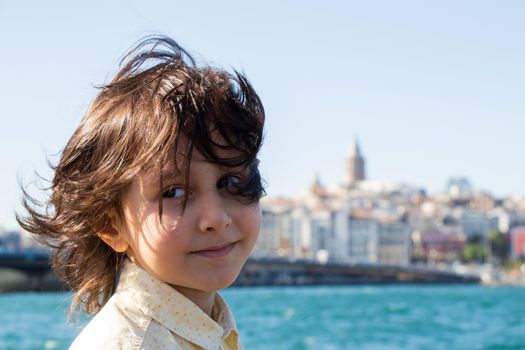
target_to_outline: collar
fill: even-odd
[[[238,335],[233,317],[224,299],[216,292],[215,301],[212,312],[213,319],[205,313],[194,303],[171,286],[154,277],[128,259],[126,259],[122,268],[116,292],[118,294],[129,294],[125,297],[132,302],[134,307],[138,308],[174,333],[197,345],[206,349],[218,349],[222,341],[237,342]]]

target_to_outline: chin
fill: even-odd
[[[234,283],[240,273],[238,272],[234,273],[218,273],[210,277],[202,284],[206,291],[215,291],[224,289],[228,287]]]

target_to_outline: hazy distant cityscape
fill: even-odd
[[[347,177],[343,185],[329,186],[322,183],[320,176],[316,175],[309,189],[295,198],[264,198],[262,202],[263,210],[263,227],[253,256],[276,257],[286,257],[294,259],[313,259],[322,262],[334,262],[389,265],[421,265],[479,274],[484,282],[524,283],[522,263],[525,256],[525,197],[494,198],[490,193],[476,190],[467,178],[450,178],[442,193],[430,195],[422,188],[408,184],[366,180],[366,163],[356,139],[347,157]]]
[[[291,260],[310,260],[322,263],[373,264],[403,266],[414,265],[445,269],[459,273],[476,273],[486,283],[525,283],[525,197],[494,198],[490,193],[476,190],[467,178],[456,177],[449,179],[443,192],[429,196],[425,189],[408,184],[368,180],[366,176],[366,162],[356,139],[347,157],[347,176],[343,185],[329,186],[322,183],[319,175],[315,176],[310,187],[295,198],[265,197],[262,201],[263,219],[261,233],[253,254],[257,258],[283,258]],[[41,246],[26,232],[0,230],[0,254],[28,252],[42,250]]]

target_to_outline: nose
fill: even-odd
[[[205,195],[201,196],[199,209],[200,209],[198,225],[201,232],[221,232],[232,224],[232,219],[228,211],[224,198],[222,198],[219,192],[215,190],[209,190]]]

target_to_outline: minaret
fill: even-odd
[[[366,177],[365,172],[365,161],[361,154],[357,138],[354,138],[354,141],[349,153],[347,161],[347,168],[348,184],[352,185],[359,181],[365,180]]]

